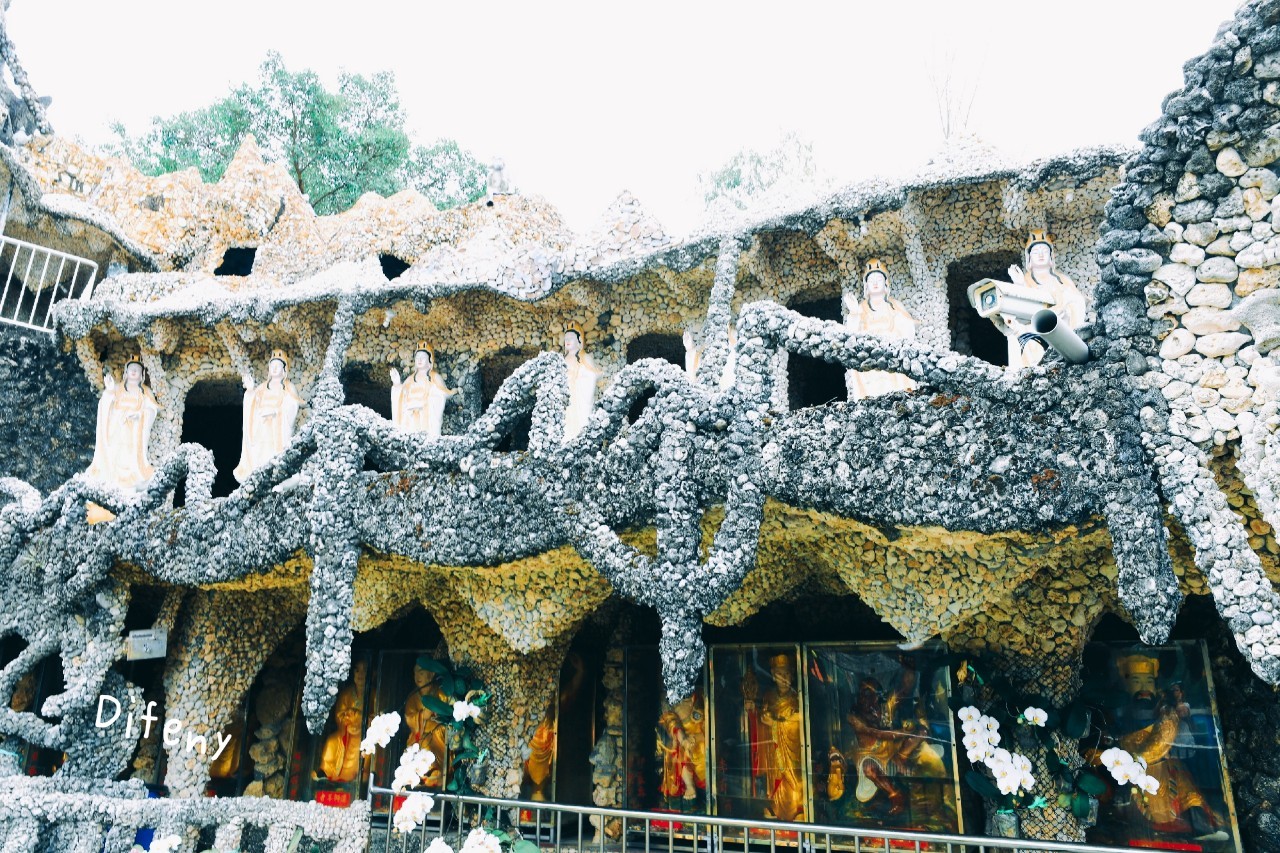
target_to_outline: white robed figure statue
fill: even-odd
[[[566,328],[563,338],[563,348],[568,378],[569,398],[564,421],[563,441],[567,442],[578,435],[586,425],[594,405],[596,389],[602,372],[583,350],[583,333],[577,326],[571,325]]]
[[[414,353],[414,372],[403,382],[398,369],[393,368],[389,371],[392,382],[391,396],[392,420],[395,425],[404,431],[425,433],[430,439],[441,436],[443,412],[448,399],[459,391],[448,388],[434,367],[434,353],[425,341],[418,341]]]
[[[239,483],[243,483],[255,469],[260,467],[282,452],[292,437],[297,415],[302,402],[293,385],[287,378],[288,361],[283,351],[278,349],[272,352],[268,365],[268,378],[263,385],[257,386],[251,374],[245,373],[243,377],[244,387],[242,449],[240,461],[233,473]]]
[[[1063,327],[1074,330],[1084,324],[1086,315],[1086,301],[1072,280],[1056,268],[1053,240],[1044,229],[1032,229],[1024,249],[1025,270],[1017,265],[1010,266],[1008,272],[1012,284],[1045,292],[1051,299],[1051,308],[1058,316]],[[1046,353],[1045,347],[1030,325],[1008,314],[994,314],[990,317],[994,325],[1006,336],[1008,348],[1008,368],[1013,369],[1038,365]]]
[[[890,296],[887,270],[882,262],[873,258],[866,265],[863,275],[863,297],[860,301],[851,293],[845,296],[845,323],[856,335],[867,335],[887,340],[915,340],[916,322],[901,303]],[[914,389],[916,384],[905,375],[879,370],[867,371],[847,371],[846,378],[849,399],[854,400]]]
[[[94,453],[86,476],[96,482],[123,489],[132,489],[150,479],[155,473],[148,454],[151,430],[160,407],[150,389],[144,383],[145,373],[140,360],[132,359],[125,364],[122,383],[118,384],[110,373],[104,374],[104,391],[98,403]],[[87,506],[87,520],[91,524],[112,519],[115,515],[90,501]]]
[[[731,326],[728,331],[728,336],[726,360],[717,384],[718,388],[723,391],[732,388],[736,380],[736,329]],[[685,349],[685,371],[691,382],[696,380],[697,373],[700,368],[704,354],[703,349],[696,344],[693,330],[685,330],[683,334],[683,341]]]

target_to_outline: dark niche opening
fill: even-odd
[[[847,401],[847,388],[845,378],[845,369],[839,365],[789,352],[787,363],[789,409],[793,411],[802,408],[825,405],[831,401]],[[829,298],[790,304],[788,308],[803,315],[826,321],[842,322],[840,298]]]
[[[15,634],[0,636],[0,669],[4,668],[19,656],[29,645],[23,638]]]
[[[214,274],[220,276],[246,276],[251,274],[256,256],[256,247],[233,247],[226,250],[221,263],[215,270]]]
[[[999,366],[1008,365],[1008,352],[1006,338],[990,321],[979,316],[969,302],[967,292],[969,286],[985,278],[1008,280],[1008,268],[1015,264],[1022,265],[1021,255],[1015,251],[997,251],[970,256],[951,263],[947,272],[948,318],[952,347],[957,353],[973,356]]]
[[[348,405],[362,405],[372,410],[387,420],[391,420],[391,383],[388,367],[359,363],[345,365],[339,377],[344,389],[344,402]]]
[[[795,600],[772,602],[738,625],[722,627],[704,626],[703,634],[707,644],[730,643],[836,642],[845,641],[876,642],[902,642],[903,636],[886,622],[856,595],[834,596],[819,589],[817,584],[811,582],[797,589]]]
[[[412,264],[394,255],[386,253],[380,253],[378,257],[380,266],[385,277],[389,280],[394,280],[406,271]]]
[[[627,365],[646,358],[655,358],[667,361],[683,370],[685,365],[685,350],[682,337],[670,334],[648,333],[636,337],[627,345],[626,358]],[[641,394],[630,407],[627,418],[629,423],[635,423],[654,394],[651,389]]]
[[[212,451],[217,471],[211,492],[214,497],[223,497],[230,494],[238,485],[232,472],[240,460],[243,428],[242,411],[244,388],[238,380],[203,380],[195,384],[188,394],[185,403],[181,441],[199,444]],[[175,492],[175,506],[185,505],[185,481],[179,484]]]
[[[537,350],[525,350],[519,351],[505,350],[481,362],[480,366],[482,401],[486,412],[502,385],[521,365],[538,355]],[[532,423],[531,411],[519,417],[508,432],[500,441],[495,449],[500,452],[527,451]]]

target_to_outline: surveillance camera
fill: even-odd
[[[968,289],[968,297],[971,304],[981,317],[988,318],[996,314],[1003,314],[1014,318],[1024,323],[1029,323],[1038,311],[1051,307],[1055,304],[1055,300],[1047,291],[988,278],[971,285]]]

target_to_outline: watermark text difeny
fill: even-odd
[[[186,734],[185,751],[198,753],[202,757],[206,757],[211,761],[216,761],[233,739],[231,733],[213,732],[208,737],[189,730]],[[124,716],[125,732],[126,737],[133,737],[136,724],[144,739],[150,737],[152,725],[161,719],[152,712],[157,702],[149,701],[143,706],[135,703]],[[108,728],[116,724],[124,712],[122,703],[111,695],[99,695],[95,724],[96,728]],[[176,748],[182,745],[182,733],[187,724],[178,718],[165,721],[162,727],[162,742],[165,747]],[[134,711],[140,707],[143,711],[135,716]],[[107,704],[115,707],[108,712]],[[215,744],[217,749],[209,753]],[[215,741],[211,745],[210,736]]]

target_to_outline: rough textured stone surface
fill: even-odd
[[[941,635],[955,648],[986,652],[1024,682],[1052,675],[1062,699],[1075,689],[1080,652],[1101,613],[1120,612],[1148,643],[1167,638],[1185,594],[1210,595],[1234,646],[1232,666],[1280,683],[1276,525],[1280,508],[1279,368],[1238,329],[1235,306],[1279,258],[1269,118],[1226,104],[1237,126],[1211,129],[1225,86],[1206,87],[1190,79],[1118,178],[1125,151],[1091,150],[1019,167],[953,149],[913,180],[856,184],[822,200],[672,238],[625,194],[588,236],[572,235],[545,202],[516,196],[440,214],[413,197],[367,198],[339,217],[316,217],[285,175],[247,143],[217,185],[180,174],[151,179],[54,137],[0,155],[15,184],[15,228],[117,267],[91,300],[57,306],[57,343],[74,349],[90,389],[139,351],[162,409],[152,441],[157,476],[132,494],[92,485],[49,462],[0,481],[0,630],[29,644],[0,683],[0,731],[70,755],[56,785],[117,776],[130,748],[87,731],[87,712],[99,691],[137,695],[114,671],[130,598],[139,586],[187,590],[188,606],[174,610],[166,701],[223,720],[286,629],[301,620],[306,645],[301,710],[313,732],[323,723],[350,668],[352,638],[417,603],[431,611],[454,661],[473,664],[494,690],[493,720],[480,734],[492,760],[489,793],[514,794],[526,745],[573,633],[614,595],[657,614],[667,695],[686,695],[704,663],[703,624],[736,624],[807,582],[859,597],[910,643]],[[1055,227],[1057,261],[1091,300],[1090,361],[1008,372],[968,355],[943,282],[1018,257],[1028,227]],[[185,400],[201,381],[233,382],[279,346],[293,355],[292,378],[308,406],[290,446],[226,497],[213,498],[213,454],[182,439]],[[345,405],[344,370],[374,378],[407,361],[418,339],[435,344],[447,383],[463,389],[439,441],[403,433],[364,405]],[[887,260],[894,291],[921,324],[916,342],[885,342],[791,308],[852,295],[869,256]],[[240,843],[236,822],[276,822],[272,844],[309,818],[276,805],[181,798],[154,807],[166,826],[215,826],[228,848]],[[918,388],[852,403],[787,404],[813,363],[906,374]],[[124,788],[74,808],[45,788],[0,814],[9,832],[27,838],[43,820],[143,819]],[[567,371],[554,347],[568,324],[578,324],[605,380],[586,429],[566,442]],[[1222,53],[1243,99],[1264,81],[1267,3],[1246,4],[1227,30],[1250,54]],[[48,654],[61,655],[68,685],[42,709],[65,722],[7,709],[15,679]],[[629,357],[647,334],[676,339],[689,330],[702,355],[693,376],[666,360]],[[598,798],[617,800],[616,742],[597,743]],[[250,276],[213,276],[228,246],[258,247]],[[169,770],[179,793],[195,793],[206,769],[185,762]],[[86,499],[116,512],[114,523],[85,525]],[[377,256],[394,255],[409,268],[389,281]],[[499,449],[525,420],[528,449]],[[215,700],[184,684],[211,678],[222,687]],[[180,480],[186,504],[170,506]]]
[[[75,357],[61,353],[48,336],[0,328],[0,444],[1,452],[0,475],[14,476],[29,482],[38,489],[48,491],[88,467],[92,452],[96,416],[97,394],[86,381]]]

